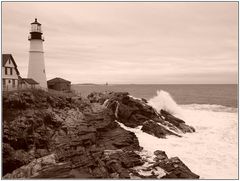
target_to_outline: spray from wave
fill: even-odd
[[[168,112],[173,115],[181,115],[181,112],[182,110],[177,104],[168,92],[161,90],[159,91],[157,91],[157,96],[156,96],[152,98],[148,101],[148,104],[153,107],[159,112],[162,109]]]

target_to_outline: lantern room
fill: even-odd
[[[31,24],[30,34],[28,38],[30,40],[36,39],[44,41],[44,39],[42,35],[41,25],[37,20],[37,18],[34,19],[36,20],[32,23]]]

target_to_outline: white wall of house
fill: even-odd
[[[17,88],[18,84],[18,76],[14,65],[11,59],[9,59],[4,66],[3,68],[2,66],[2,75],[3,87],[6,88],[12,89],[13,88]]]

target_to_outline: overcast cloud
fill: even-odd
[[[27,38],[29,33],[30,25],[36,17],[42,25],[43,33],[45,38],[44,45],[47,79],[61,77],[69,80],[73,83],[84,83],[88,82],[95,83],[162,83],[237,83],[238,59],[237,60],[238,51],[237,2],[213,3],[208,2],[194,3],[172,3],[168,2],[144,3],[111,2],[105,3],[76,2],[72,3],[60,2],[56,3],[44,2],[39,3],[33,2],[2,2],[2,45],[3,53],[11,53],[16,61],[20,72],[23,77],[27,76],[29,42]]]

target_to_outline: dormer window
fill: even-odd
[[[5,67],[5,75],[8,75],[7,67]]]

